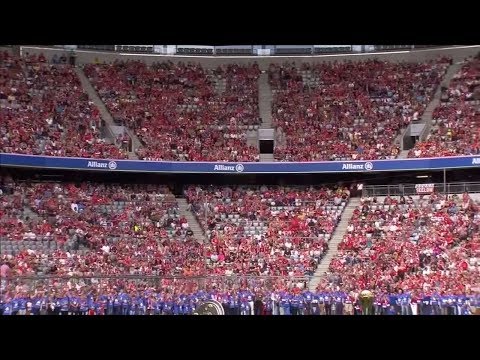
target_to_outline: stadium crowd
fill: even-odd
[[[258,89],[257,82],[259,70],[257,65],[243,66],[231,64],[207,71],[198,65],[167,62],[154,64],[150,66],[138,61],[116,62],[112,64],[90,64],[85,66],[85,72],[116,121],[132,129],[144,145],[136,150],[139,157],[146,160],[217,161],[259,161],[258,149],[247,144],[247,130],[257,128],[260,123],[258,104]],[[222,81],[226,89],[218,90]]]
[[[340,212],[329,215],[323,209],[328,204],[340,210],[348,199],[348,191],[339,188],[336,192],[326,189],[309,189],[286,191],[279,189],[247,189],[253,196],[246,204],[265,221],[258,231],[252,231],[234,237],[227,220],[219,226],[227,234],[222,241],[214,229],[210,235],[211,243],[202,244],[194,240],[190,229],[184,218],[178,215],[178,209],[174,197],[162,186],[50,183],[22,183],[5,176],[2,182],[1,223],[2,262],[18,276],[44,276],[67,277],[126,275],[158,276],[239,275],[285,275],[289,278],[313,273],[326,247],[326,235],[332,232]],[[200,194],[208,196],[208,191],[197,193],[198,187],[187,190],[190,198],[200,201]],[[22,292],[22,287],[17,285],[12,288],[3,283],[4,294]],[[259,209],[254,194],[269,201],[267,208]],[[323,212],[325,224],[319,226],[313,216],[316,208],[320,217]],[[304,235],[309,237],[303,242],[291,233],[301,229]],[[104,287],[114,289],[118,280],[107,280]],[[234,190],[231,195],[235,202],[244,192]],[[294,286],[299,289],[305,287],[305,278]],[[265,241],[269,233],[273,241]],[[279,285],[285,286],[285,280],[280,280]],[[304,205],[307,198],[313,203]],[[62,288],[58,292],[64,294],[66,290]],[[92,287],[84,286],[82,292]],[[50,284],[47,288],[56,288]],[[261,228],[262,236],[258,236]]]
[[[480,307],[480,205],[468,194],[446,196],[435,193],[413,197],[362,198],[329,269],[313,292],[307,286],[329,248],[328,244],[349,201],[351,192],[343,186],[188,186],[183,193],[208,241],[197,239],[174,196],[166,185],[81,182],[27,182],[0,174],[0,315],[58,314],[63,315],[169,315],[192,314],[205,299],[219,300],[228,315],[362,315],[359,293],[366,288],[375,294],[372,311],[376,314],[427,315],[442,314],[465,315],[477,312]],[[394,141],[400,130],[421,117],[451,61],[443,58],[424,63],[391,63],[377,61],[270,66],[269,80],[274,92],[273,123],[277,132],[276,160],[285,161],[394,159],[400,150]],[[167,62],[149,66],[139,61],[116,62],[112,64],[86,64],[85,72],[116,121],[134,131],[144,145],[135,151],[142,160],[225,161],[259,161],[258,149],[247,144],[247,132],[259,127],[258,90],[259,66],[228,65],[212,70],[202,69],[199,65]],[[48,63],[42,55],[19,58],[0,52],[0,146],[2,152],[120,159],[125,158],[132,139],[121,135],[109,145],[101,138],[101,121],[97,107],[89,100],[74,69],[61,58]],[[437,126],[426,142],[417,143],[409,157],[480,154],[475,89],[479,84],[479,59],[467,62],[444,91],[443,102],[432,114]]]
[[[423,63],[392,63],[375,60],[337,63],[269,65],[269,79],[274,95],[273,108],[273,124],[276,130],[275,159],[282,161],[351,160],[391,159],[398,155],[399,147],[396,138],[400,131],[413,121],[420,119],[451,62],[448,57]],[[217,161],[259,161],[259,150],[247,142],[248,131],[257,129],[261,122],[258,105],[258,79],[260,71],[256,64],[245,66],[230,64],[211,70],[192,63],[156,63],[150,66],[138,61],[117,61],[112,64],[86,64],[84,71],[117,122],[132,129],[144,145],[135,150],[141,160]],[[133,144],[127,136],[119,136],[111,145],[101,135],[102,122],[98,110],[85,92],[73,67],[58,59],[48,64],[43,56],[28,55],[22,58],[12,56],[5,52],[0,54],[0,143],[3,152],[40,155],[125,159]],[[434,129],[427,140],[416,144],[409,157],[449,156],[479,154],[478,109],[479,59],[475,58],[464,64],[447,89],[443,89],[442,103],[433,112]]]
[[[349,198],[349,190],[340,187],[336,189],[305,187],[291,188],[263,186],[259,188],[245,187],[209,187],[192,186],[185,191],[187,199],[209,238],[213,248],[207,253],[213,262],[209,264],[216,274],[229,275],[235,273],[257,275],[290,276],[312,275],[327,248],[327,244],[340,218],[342,212]]]
[[[3,52],[0,57],[0,148],[2,152],[39,155],[109,158],[126,158],[125,152],[114,145],[106,143],[100,134],[101,122],[98,110],[83,90],[79,79],[72,66],[60,63],[47,63],[44,57],[32,55],[21,58],[15,57]]]
[[[176,200],[166,187],[154,185],[113,185],[86,183],[21,183],[7,177],[2,180],[1,225],[2,252],[16,256],[16,275],[49,274],[74,276],[123,274],[168,275],[186,276],[211,274],[222,275],[240,274],[257,275],[284,275],[295,276],[312,275],[327,246],[327,242],[337,223],[348,197],[348,190],[339,188],[335,191],[327,189],[241,189],[219,188],[215,190],[192,187],[185,192],[194,210],[207,201],[212,213],[201,223],[208,227],[209,243],[201,244],[193,238],[193,233],[185,217],[180,216]],[[230,194],[223,205],[214,195],[221,192]],[[233,211],[227,217],[226,211]]]
[[[400,150],[394,139],[410,122],[420,118],[451,62],[447,57],[423,63],[391,63],[374,60],[338,63],[270,65],[269,78],[274,93],[273,123],[277,131],[275,159],[283,161],[338,160],[366,160],[395,158]],[[112,64],[90,64],[85,66],[85,72],[117,122],[133,129],[144,145],[135,151],[142,160],[220,161],[259,161],[258,149],[247,144],[247,131],[258,128],[261,121],[259,117],[257,80],[260,72],[257,65],[243,66],[229,64],[208,71],[195,64],[156,63],[150,66],[138,61],[116,62]],[[102,125],[98,110],[84,91],[73,67],[58,59],[48,64],[43,56],[28,55],[20,59],[5,52],[0,54],[0,144],[2,151],[26,154],[124,159],[131,144],[128,138],[116,138],[116,144],[106,143],[100,132]],[[442,102],[433,112],[434,129],[427,140],[416,144],[409,157],[449,156],[479,154],[478,113],[479,58],[475,58],[464,64],[447,89],[443,90]],[[225,89],[217,91],[223,81]]]
[[[414,147],[409,153],[409,157],[428,157],[474,155],[480,154],[480,110],[479,106],[480,94],[480,56],[465,62],[457,74],[455,74],[450,83],[448,88],[443,89],[441,103],[434,110],[432,117],[434,126],[426,141],[417,142]]]
[[[191,208],[206,232],[209,242],[201,243],[194,239],[185,218],[179,215],[175,199],[165,186],[51,183],[22,183],[5,176],[1,183],[1,237],[2,314],[191,314],[205,299],[215,299],[223,303],[226,313],[246,315],[358,314],[362,312],[358,296],[361,290],[367,288],[375,292],[375,313],[380,314],[466,314],[476,311],[480,263],[478,227],[480,223],[480,210],[467,194],[449,199],[436,194],[417,200],[387,198],[382,202],[369,198],[362,199],[362,205],[355,212],[337,257],[331,263],[330,273],[314,292],[307,291],[307,283],[328,247],[327,243],[349,198],[346,188],[286,187],[213,187],[191,186],[184,191]]]
[[[343,240],[339,247],[339,252],[330,264],[330,273],[319,285],[317,289],[330,291],[339,288],[350,291],[358,291],[362,289],[371,289],[377,293],[376,304],[379,310],[384,297],[393,291],[409,295],[409,306],[422,298],[437,296],[435,305],[438,305],[438,296],[447,297],[454,294],[468,296],[478,292],[480,284],[480,208],[466,192],[461,196],[455,195],[448,197],[434,193],[417,199],[387,197],[382,201],[375,198],[364,198],[361,205],[355,211]]]
[[[277,132],[277,138],[274,156],[279,161],[359,160],[386,159],[395,158],[400,152],[395,140],[400,131],[415,120],[420,119],[442,79],[451,61],[445,57],[437,60],[423,63],[392,63],[373,60],[362,62],[341,62],[310,64],[304,63],[298,67],[294,64],[270,65],[269,77],[274,96],[272,112],[273,122]]]

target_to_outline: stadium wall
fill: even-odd
[[[142,173],[146,172],[169,173],[189,173],[238,174],[251,173],[249,174],[277,173],[281,174],[290,173],[344,173],[353,172],[357,173],[374,172],[409,171],[455,169],[480,168],[480,156],[467,156],[432,158],[389,160],[355,161],[292,162],[239,162],[235,163],[223,162],[184,162],[117,160],[86,158],[64,157],[11,154],[0,154],[0,165],[4,167],[24,167],[71,170],[84,170],[108,172],[131,172]]]
[[[6,52],[10,54],[13,54],[13,50],[12,46],[0,46],[0,52]]]

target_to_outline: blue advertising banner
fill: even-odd
[[[0,167],[31,167],[45,169],[83,170],[106,171],[174,173],[221,173],[244,174],[281,173],[326,173],[359,172],[408,171],[480,167],[480,156],[469,156],[434,158],[390,160],[360,161],[298,162],[249,162],[239,163],[217,162],[174,162],[127,160],[118,160],[58,157],[12,154],[0,153]]]

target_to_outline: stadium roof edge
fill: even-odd
[[[437,47],[429,49],[418,49],[395,51],[369,52],[361,53],[348,53],[313,55],[232,55],[227,56],[215,55],[191,55],[163,54],[151,53],[145,54],[141,53],[115,52],[116,55],[123,56],[150,57],[167,57],[186,58],[219,59],[248,59],[271,58],[275,59],[290,58],[318,58],[353,57],[383,55],[406,54],[410,53],[433,52],[433,51],[470,49],[477,48],[480,50],[480,45],[459,45],[440,48]],[[76,53],[105,54],[112,54],[112,52],[91,50],[69,50],[46,46],[20,46],[21,53],[25,49],[45,50],[72,51]]]

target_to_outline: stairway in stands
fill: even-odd
[[[75,70],[81,82],[82,86],[84,90],[88,95],[90,100],[96,105],[99,110],[101,117],[106,123],[107,127],[112,126],[118,126],[115,122],[112,116],[99,96],[97,92],[92,85],[85,74],[82,68],[76,67]],[[135,149],[141,148],[142,145],[140,141],[133,131],[125,127],[127,134],[131,137],[133,145],[133,151],[128,154],[129,159],[139,159],[135,153]]]
[[[273,95],[271,87],[268,80],[268,72],[262,72],[259,77],[258,82],[258,94],[259,114],[262,121],[258,134],[259,141],[264,140],[273,140],[274,146],[276,141],[275,129],[273,129],[272,120],[272,107]],[[274,162],[273,154],[269,153],[260,153],[260,162]]]
[[[218,95],[222,95],[225,93],[226,89],[226,79],[224,78],[215,78],[214,81],[214,85],[215,91],[217,94]]]
[[[425,110],[422,116],[421,122],[425,123],[426,128],[424,132],[425,136],[429,135],[432,125],[432,115],[435,108],[440,105],[441,89],[443,87],[448,87],[452,78],[460,69],[462,65],[461,63],[455,63],[449,67],[440,85],[435,93],[433,98]]]
[[[22,220],[25,220],[27,216],[30,220],[39,221],[41,220],[40,216],[29,207],[28,206],[24,206],[23,211],[21,217]]]
[[[272,105],[273,97],[271,88],[268,79],[268,73],[264,72],[266,73],[261,73],[258,80],[259,96],[258,100],[259,104],[259,112],[262,119],[261,129],[272,129]]]
[[[328,270],[331,261],[335,256],[338,252],[338,246],[342,241],[344,236],[347,231],[347,227],[355,209],[360,205],[360,198],[351,198],[348,203],[343,212],[339,223],[335,230],[331,239],[329,242],[329,248],[327,252],[320,262],[319,266],[315,272],[313,277],[309,283],[309,288],[312,292],[314,290],[320,282],[322,278]]]
[[[402,150],[397,157],[397,159],[407,159],[408,157],[409,150]]]
[[[260,154],[260,162],[274,162],[274,155],[272,154]]]
[[[208,241],[202,229],[200,224],[197,219],[194,215],[192,211],[189,210],[189,205],[186,199],[182,197],[176,197],[176,200],[179,206],[180,214],[181,215],[185,216],[190,227],[194,235],[194,238],[200,241],[200,242],[207,243]]]

